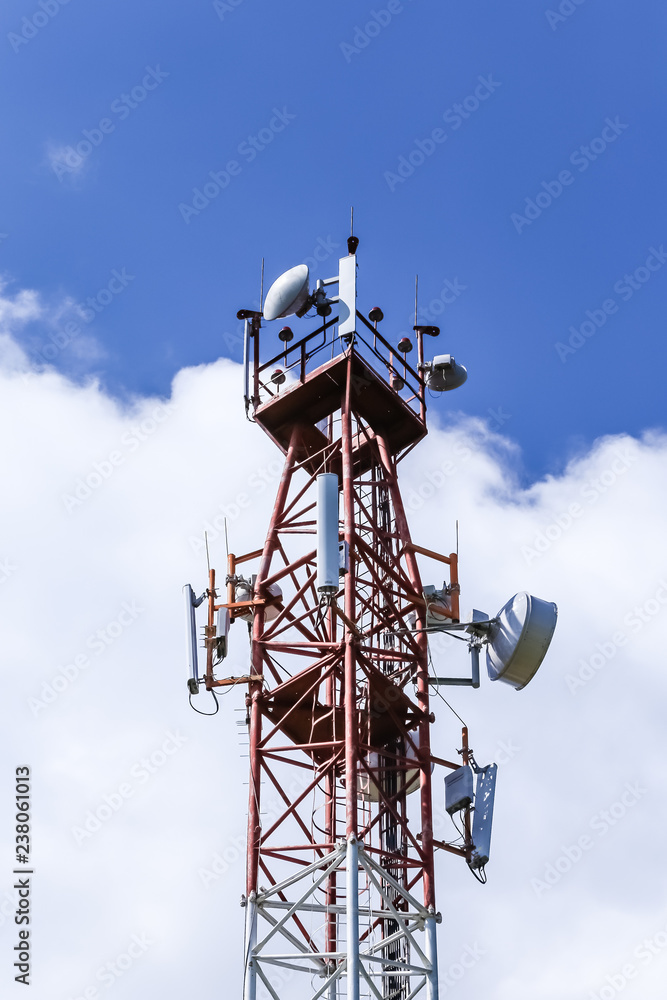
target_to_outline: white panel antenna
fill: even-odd
[[[196,619],[196,609],[206,597],[204,593],[197,599],[190,584],[186,584],[183,588],[185,597],[186,615],[186,634],[189,676],[188,677],[188,688],[191,694],[198,694],[199,688],[198,641]]]
[[[491,834],[497,770],[497,764],[490,764],[478,771],[474,803],[472,838],[474,844],[470,866],[473,869],[483,868],[489,859]]]

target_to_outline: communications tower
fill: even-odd
[[[269,291],[262,311],[240,310],[245,323],[245,405],[248,418],[257,423],[286,457],[266,537],[252,553],[229,554],[224,586],[211,569],[207,589],[198,599],[186,585],[191,694],[232,684],[245,688],[249,745],[249,786],[245,896],[244,1000],[268,995],[273,998],[411,1000],[420,993],[430,1000],[438,997],[434,849],[461,855],[478,873],[487,861],[495,767],[482,769],[470,758],[465,728],[456,761],[432,754],[429,685],[437,683],[479,684],[479,649],[486,642],[490,674],[521,688],[536,670],[550,640],[548,604],[520,594],[494,620],[475,611],[470,622],[460,622],[457,553],[440,554],[413,543],[398,481],[397,464],[426,436],[426,391],[457,388],[467,375],[450,354],[425,361],[424,345],[439,329],[415,323],[414,335],[393,346],[378,329],[384,314],[375,306],[366,316],[357,309],[357,238],[351,236],[337,275],[309,288],[307,267],[302,264],[280,276]],[[464,680],[429,676],[428,630],[464,631],[472,654],[472,677]],[[448,811],[462,815],[460,843],[433,842],[432,786],[443,794],[443,775],[448,775]],[[243,677],[222,677],[231,623],[246,621],[250,636],[250,663]],[[206,670],[199,673],[195,608],[205,602],[209,611],[204,633]],[[287,325],[278,331],[273,319],[313,315],[315,329],[297,338]],[[423,585],[418,560],[436,560],[445,578],[441,587]],[[542,639],[541,655],[525,645]]]

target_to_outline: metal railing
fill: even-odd
[[[424,379],[420,373],[423,367],[423,338],[420,330],[416,331],[418,361],[416,371],[407,360],[358,310],[356,314],[363,327],[357,331],[353,340],[347,343],[336,333],[337,315],[329,319],[311,333],[293,343],[285,342],[284,347],[267,361],[261,362],[260,328],[261,316],[256,313],[248,325],[246,335],[246,366],[250,359],[249,337],[252,341],[253,369],[252,397],[249,397],[246,375],[246,405],[252,404],[254,410],[280,394],[280,387],[291,375],[295,383],[303,384],[316,366],[311,364],[314,358],[318,358],[330,347],[332,360],[338,353],[344,354],[352,345],[365,360],[379,362],[387,374],[387,383],[424,421],[426,411]],[[372,333],[372,341],[366,332]]]

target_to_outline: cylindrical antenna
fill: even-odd
[[[225,538],[226,556],[229,560],[229,551],[228,536],[228,532],[227,517],[224,517],[224,524]]]
[[[353,236],[354,235],[353,226],[353,222],[354,210],[352,205],[351,207],[351,214],[350,219],[351,217],[350,231],[350,235]]]
[[[260,314],[263,310],[263,296],[264,274],[264,259],[262,256],[261,267],[260,294],[260,310],[259,308]]]
[[[317,477],[317,589],[320,596],[331,596],[337,593],[340,585],[339,580],[339,481],[336,473],[321,473]]]
[[[456,552],[457,558],[458,560],[459,552],[459,521],[457,518],[456,523]]]
[[[418,324],[418,275],[415,275],[415,303],[414,324],[415,328]]]

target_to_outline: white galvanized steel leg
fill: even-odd
[[[432,912],[425,920],[425,954],[430,966],[431,971],[427,975],[427,1000],[438,1000],[438,981],[437,948],[436,917]]]
[[[244,1000],[256,1000],[256,985],[257,977],[255,963],[253,959],[253,952],[257,942],[257,910],[255,893],[252,892],[246,902],[245,954],[244,983]]]
[[[356,838],[353,834],[347,841],[346,874],[347,878],[346,895],[347,947],[347,1000],[359,1000],[360,987],[359,982],[359,914],[358,905],[359,901],[358,888],[358,843]]]

